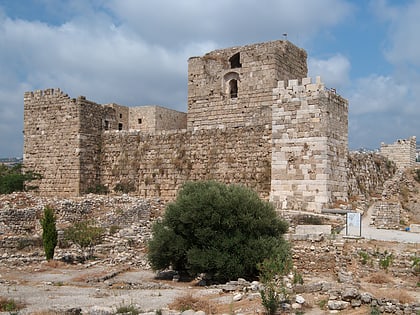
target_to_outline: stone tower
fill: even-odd
[[[326,89],[318,76],[315,83],[309,78],[304,78],[300,84],[298,80],[289,80],[287,84],[283,81],[278,81],[278,87],[273,90],[273,98],[272,149],[272,168],[270,200],[275,203],[278,209],[290,209],[299,210],[304,209],[317,212],[329,207],[340,201],[347,201],[347,173],[346,169],[348,149],[348,102],[333,91]]]
[[[277,87],[278,80],[285,80],[302,78],[307,76],[306,52],[287,41],[274,41],[265,43],[256,44],[213,51],[201,57],[193,57],[189,59],[188,68],[188,120],[187,125],[189,130],[195,130],[205,128],[236,128],[246,126],[271,125],[272,90]]]

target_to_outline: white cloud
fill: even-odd
[[[420,0],[409,1],[405,4],[398,3],[398,6],[393,6],[382,0],[372,1],[372,8],[382,20],[388,24],[388,30],[389,36],[385,53],[388,60],[393,64],[397,66],[408,64],[420,66],[420,42],[418,39],[418,34],[420,27]]]
[[[340,89],[349,83],[349,72],[351,67],[348,59],[342,55],[338,54],[326,59],[308,58],[309,76],[314,77],[320,75],[322,80],[328,87]]]
[[[408,87],[400,83],[396,82],[394,78],[387,76],[371,75],[371,76],[357,80],[355,86],[350,94],[351,105],[350,110],[353,113],[358,115],[367,113],[394,112],[401,111],[403,100],[407,99],[409,91]]]
[[[294,1],[290,0],[268,0],[264,3],[256,0],[233,1],[217,0],[211,1],[167,0],[145,1],[123,0],[76,0],[68,1],[38,0],[28,20],[8,17],[0,4],[0,95],[3,99],[0,103],[0,130],[8,130],[7,138],[3,132],[0,141],[0,156],[9,151],[8,143],[22,143],[21,127],[22,123],[23,92],[27,90],[53,88],[58,87],[73,97],[84,95],[89,99],[99,103],[114,102],[124,105],[158,104],[186,111],[187,95],[187,61],[190,56],[198,56],[213,49],[283,38],[282,33],[288,33],[290,40],[300,39],[299,45],[320,30],[336,25],[353,10],[345,0]]]

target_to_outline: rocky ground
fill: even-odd
[[[69,199],[40,198],[30,194],[14,194],[0,197],[0,303],[14,304],[20,308],[18,312],[8,311],[2,314],[31,314],[40,315],[63,314],[114,314],[118,311],[134,314],[134,310],[147,314],[179,314],[187,309],[195,309],[184,314],[264,314],[259,293],[259,284],[240,279],[226,284],[203,286],[199,279],[191,279],[187,282],[177,281],[170,275],[166,278],[157,278],[146,261],[146,244],[151,235],[151,223],[162,213],[165,205],[158,200],[143,200],[128,196],[100,196],[90,195],[83,198]],[[387,241],[389,235],[396,232],[371,229],[367,236],[360,238],[347,238],[337,232],[330,235],[311,235],[297,238],[293,237],[295,221],[289,215],[291,226],[289,238],[292,242],[294,263],[297,273],[302,276],[303,284],[293,284],[294,291],[282,314],[327,314],[331,313],[354,314],[420,314],[420,237],[412,234],[403,241]],[[94,259],[81,264],[78,259],[84,255],[77,246],[61,242],[56,252],[54,261],[46,263],[40,243],[40,230],[39,221],[43,208],[48,204],[55,208],[59,231],[79,220],[90,219],[105,228],[106,233],[102,243],[94,248]],[[392,189],[403,191],[407,220],[418,221],[419,185],[409,180],[406,189],[394,184]],[[340,215],[322,216],[323,223],[331,224],[334,230],[338,232],[344,221]]]

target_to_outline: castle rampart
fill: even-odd
[[[384,156],[396,163],[397,167],[401,168],[412,167],[416,165],[416,137],[412,136],[411,138],[398,140],[392,144],[387,144],[383,143],[381,144],[380,153]]]
[[[98,186],[106,187],[111,191],[125,191],[145,197],[159,197],[165,200],[173,200],[179,188],[187,180],[211,179],[226,183],[239,183],[255,189],[261,197],[272,200],[279,209],[295,209],[318,211],[339,201],[347,199],[346,172],[345,166],[347,154],[347,102],[332,91],[326,90],[319,78],[314,83],[307,77],[306,52],[286,40],[213,51],[201,57],[190,57],[188,79],[188,114],[156,106],[128,107],[115,104],[99,105],[82,97],[71,99],[58,89],[25,93],[25,134],[24,167],[42,175],[39,185],[41,194],[68,196],[83,194]]]

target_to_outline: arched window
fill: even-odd
[[[236,79],[233,79],[229,81],[229,90],[230,98],[237,98],[238,94],[238,83]]]
[[[236,68],[241,68],[242,66],[240,62],[240,54],[239,52],[235,54],[229,59],[231,69]]]
[[[238,97],[238,92],[239,84],[240,80],[239,75],[237,72],[229,72],[224,75],[223,84],[223,89],[225,92],[227,97],[234,99]]]

